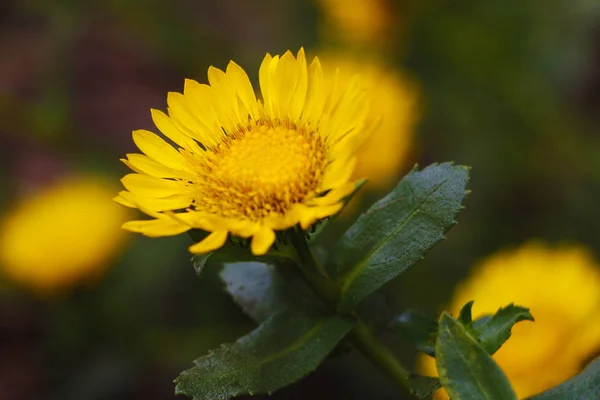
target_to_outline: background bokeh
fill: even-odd
[[[578,242],[600,257],[600,3],[595,0],[507,0],[335,1],[269,0],[85,1],[8,0],[0,2],[0,218],[8,218],[22,201],[69,175],[101,177],[119,191],[118,179],[127,171],[118,158],[135,150],[131,137],[132,129],[152,129],[149,108],[166,108],[166,92],[182,90],[184,77],[204,82],[208,66],[225,67],[230,58],[242,65],[254,80],[262,56],[305,47],[310,54],[347,54],[358,60],[377,60],[408,83],[419,100],[411,120],[398,134],[411,141],[410,151],[402,151],[402,164],[392,163],[398,175],[414,165],[448,160],[472,166],[472,192],[457,225],[424,262],[385,288],[388,305],[392,313],[411,306],[435,314],[450,298],[454,285],[466,276],[474,262],[502,248],[536,238],[551,242]],[[216,268],[209,268],[197,279],[186,247],[192,242],[187,235],[156,240],[130,234],[101,266],[102,276],[51,294],[19,283],[4,274],[0,282],[0,399],[173,399],[173,379],[199,355],[254,328],[225,294]],[[360,355],[352,354],[330,361],[302,383],[277,393],[275,398],[395,398],[394,387]],[[342,222],[326,231],[332,237],[340,234],[356,213],[391,187],[370,187]],[[60,243],[61,220],[45,232],[53,246],[77,254],[77,240]],[[415,354],[392,338],[388,338],[405,362],[412,363]],[[45,237],[32,234],[27,248],[35,252]],[[94,235],[94,226],[82,226],[81,235]],[[377,10],[359,3],[376,3]],[[46,254],[49,266],[54,253]]]

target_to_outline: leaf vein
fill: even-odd
[[[421,201],[416,205],[414,209],[391,234],[386,236],[371,252],[367,253],[363,259],[351,270],[347,274],[343,276],[340,292],[342,296],[349,288],[352,283],[368,265],[368,261],[372,255],[380,250],[384,246],[410,222],[410,221],[440,188],[444,184],[448,181],[447,178],[433,187],[430,193]],[[386,206],[379,208],[381,209]]]

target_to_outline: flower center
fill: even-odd
[[[244,217],[252,219],[260,219],[273,212],[284,213],[293,205],[299,203],[316,194],[326,166],[325,148],[319,134],[288,122],[275,124],[270,121],[258,121],[239,131],[229,134],[213,152],[207,163],[203,165],[199,183],[199,195],[194,204],[197,210],[204,211],[228,217]]]

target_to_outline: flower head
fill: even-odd
[[[512,302],[529,308],[536,322],[521,322],[513,327],[511,338],[492,356],[508,377],[519,398],[530,396],[560,383],[577,373],[600,349],[600,269],[588,252],[580,247],[550,247],[534,241],[516,250],[500,252],[490,257],[477,266],[468,280],[458,286],[449,308],[456,315],[462,306],[470,300],[474,300],[473,317],[494,313],[499,308]],[[423,356],[419,361],[419,369],[426,374],[436,374],[435,363],[432,358]],[[441,393],[440,397],[448,397]]]
[[[75,285],[95,278],[107,268],[110,261],[122,247],[127,237],[126,233],[119,228],[128,218],[129,212],[111,201],[113,188],[98,177],[79,176],[64,179],[31,195],[26,199],[17,203],[6,215],[0,223],[0,269],[12,281],[42,294],[50,294],[66,290]]]
[[[131,221],[123,225],[125,229],[151,236],[175,235],[194,228],[210,232],[206,239],[189,247],[192,253],[206,253],[223,246],[229,234],[251,239],[251,251],[257,255],[265,254],[276,239],[275,232],[299,225],[306,230],[318,220],[336,214],[343,205],[343,199],[356,188],[350,180],[356,160],[355,153],[363,138],[367,135],[369,104],[358,77],[344,82],[338,79],[338,73],[325,74],[317,57],[308,66],[302,48],[296,58],[289,51],[282,56],[267,55],[260,66],[259,77],[262,100],[256,98],[248,76],[236,63],[230,62],[225,72],[211,66],[208,71],[209,86],[186,79],[183,93],[168,93],[168,114],[152,109],[152,117],[157,127],[175,146],[171,145],[152,132],[141,130],[133,131],[133,139],[143,154],[129,154],[123,162],[137,173],[125,176],[121,181],[127,190],[120,193],[115,200],[124,205],[139,209],[155,219],[144,221]]]

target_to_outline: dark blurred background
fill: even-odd
[[[118,187],[118,180],[127,170],[117,159],[136,150],[130,136],[133,129],[152,129],[149,108],[166,109],[166,92],[182,90],[184,77],[204,82],[209,65],[224,68],[230,59],[237,61],[254,80],[265,52],[279,53],[304,46],[310,53],[347,52],[357,58],[377,58],[418,86],[418,122],[406,133],[412,149],[396,172],[406,172],[416,161],[421,165],[449,160],[472,166],[472,191],[458,224],[419,266],[385,288],[391,311],[411,307],[434,313],[449,299],[454,284],[466,276],[474,262],[498,249],[534,238],[582,243],[600,254],[600,117],[600,2],[593,0],[423,0],[283,1],[269,0],[85,1],[5,0],[0,3],[0,217],[8,218],[21,201],[68,175],[101,176]],[[197,279],[187,251],[189,236],[150,239],[129,234],[103,263],[104,274],[92,284],[74,285],[49,295],[4,275],[0,290],[0,399],[173,399],[173,379],[196,358],[221,343],[232,341],[254,328],[252,322],[239,311],[225,293],[216,268],[209,268]],[[276,394],[274,398],[395,398],[394,387],[358,354],[327,361],[322,368],[301,383]],[[415,353],[390,339],[405,362],[411,364]],[[362,208],[386,191],[388,187],[363,197]],[[76,243],[64,243],[66,251],[77,252]],[[36,251],[37,241],[32,234],[31,251]],[[332,227],[331,236],[342,231]]]

